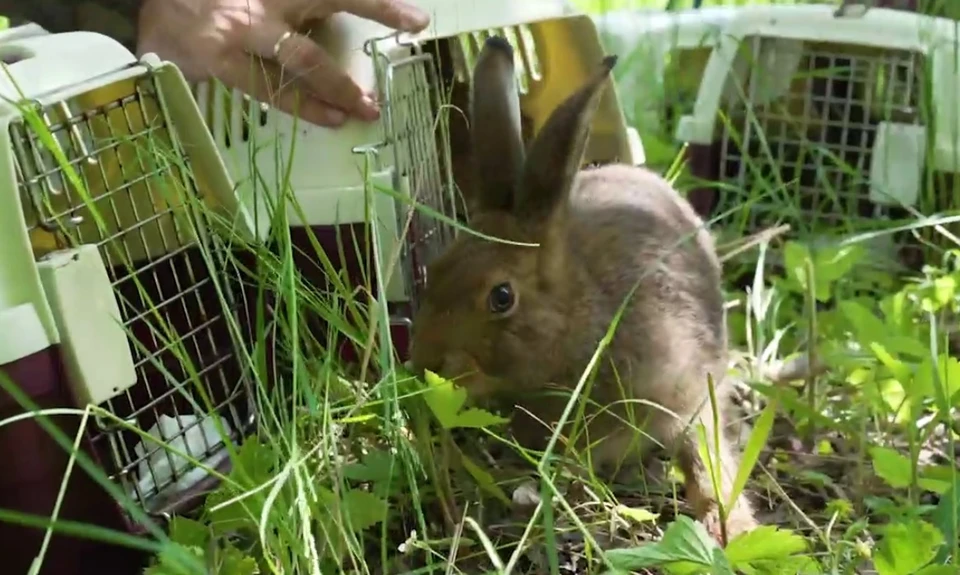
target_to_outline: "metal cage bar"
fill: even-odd
[[[55,145],[20,120],[10,127],[24,208],[24,218],[36,251],[44,244],[50,249],[94,243],[101,251],[127,329],[138,382],[121,395],[100,406],[118,419],[147,430],[163,416],[174,417],[208,411],[203,407],[210,402],[235,435],[246,433],[255,422],[251,388],[229,324],[243,325],[234,286],[214,279],[228,276],[224,267],[226,245],[214,234],[206,232],[212,221],[193,204],[202,197],[168,115],[154,77],[139,78],[133,91],[120,98],[90,107],[77,100],[39,109]],[[167,492],[189,469],[177,474],[172,455],[160,445],[148,443],[144,454],[134,451],[140,437],[123,426],[100,418],[88,437],[95,452],[110,473],[146,511],[178,510],[185,494]],[[224,448],[203,434],[203,448],[195,452],[186,444],[188,455],[202,462],[223,452]],[[150,456],[163,449],[174,473],[160,480]],[[167,442],[181,438],[203,420],[198,417],[195,424],[179,427]],[[60,163],[50,148],[63,152]],[[145,490],[140,486],[152,482],[153,486]]]
[[[445,146],[437,146],[436,130],[440,129],[442,142],[449,140],[446,124],[440,116],[442,105],[440,81],[433,55],[423,51],[418,44],[410,45],[411,55],[392,61],[377,50],[377,44],[372,43],[373,55],[378,68],[383,100],[385,145],[391,149],[394,163],[394,185],[397,190],[408,192],[415,204],[424,205],[453,220],[456,214],[456,200],[453,187],[449,151]],[[413,288],[412,306],[416,306],[417,299],[426,281],[426,266],[456,235],[456,228],[413,206],[406,210],[398,210],[398,229],[406,229],[408,218],[410,222],[402,263],[406,283]]]
[[[845,222],[857,229],[876,226],[880,218],[893,218],[898,210],[869,201],[869,168],[879,120],[920,123],[920,54],[891,50],[841,52],[834,46],[805,42],[798,71],[786,93],[772,102],[757,102],[764,78],[752,67],[765,51],[775,50],[776,39],[756,36],[742,42],[750,71],[742,88],[745,100],[734,99],[725,105],[718,170],[722,182],[729,184],[719,189],[718,211],[738,211],[749,229],[774,224],[774,218],[787,214],[786,222],[803,231],[826,230]],[[768,181],[776,180],[778,189],[764,191],[782,201],[772,202],[768,196],[756,201],[749,210],[735,210]]]
[[[409,54],[394,60],[379,50],[378,41],[369,42],[369,52],[375,61],[383,105],[384,148],[390,148],[395,171],[394,185],[398,191],[408,192],[413,200],[454,221],[458,220],[460,201],[454,184],[453,163],[450,147],[450,128],[445,114],[444,89],[453,87],[444,85],[436,55],[424,49],[420,43],[402,44],[409,49]],[[452,66],[450,82],[469,83],[475,58],[483,39],[493,33],[506,34],[517,48],[515,53],[518,87],[525,94],[533,83],[542,80],[543,74],[535,40],[529,24],[500,29],[467,33],[436,41],[445,43]],[[420,210],[411,215],[409,210],[400,210],[398,224],[400,229],[406,229],[408,218],[410,223],[402,264],[405,282],[413,289],[412,305],[415,310],[418,298],[426,282],[426,266],[458,235],[456,227]]]

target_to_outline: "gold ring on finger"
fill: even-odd
[[[284,42],[293,37],[294,33],[288,30],[282,34],[280,38],[276,41],[273,47],[272,54],[274,59],[278,61],[280,51]]]

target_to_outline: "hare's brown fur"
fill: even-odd
[[[533,394],[553,386],[572,389],[579,380],[623,302],[637,286],[596,369],[588,410],[587,440],[594,466],[618,465],[628,451],[641,455],[649,444],[637,426],[656,441],[677,448],[692,505],[716,536],[719,526],[713,484],[698,451],[696,423],[704,424],[712,445],[715,436],[707,382],[713,378],[722,415],[728,403],[725,381],[727,342],[721,287],[721,269],[710,235],[687,202],[661,177],[643,168],[615,165],[579,171],[591,118],[610,75],[611,61],[553,114],[526,154],[520,141],[509,47],[501,40],[491,40],[485,47],[476,67],[473,118],[485,114],[484,122],[472,125],[480,197],[472,199],[482,209],[471,217],[471,227],[484,234],[540,247],[509,245],[464,234],[428,268],[428,288],[414,322],[413,364],[454,379],[472,395],[494,397],[522,407],[513,417],[513,430],[520,440],[532,447],[542,447],[551,430],[543,426],[558,420],[568,398]],[[739,461],[720,426],[721,496],[727,498]],[[733,535],[755,525],[749,503],[742,495],[728,516],[728,532]],[[507,284],[513,297],[510,308],[491,312],[491,290]]]

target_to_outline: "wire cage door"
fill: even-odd
[[[457,208],[449,151],[449,130],[444,116],[441,89],[434,55],[424,50],[419,43],[405,44],[410,53],[393,60],[380,50],[378,40],[367,44],[376,66],[383,106],[384,141],[378,147],[378,154],[386,154],[393,162],[393,186],[396,191],[408,196],[410,200],[405,209],[398,210],[398,229],[407,235],[402,243],[401,262],[405,282],[411,291],[411,316],[426,282],[426,267],[456,236],[456,227],[425,211],[420,206],[452,220],[456,220]]]
[[[695,149],[693,163],[697,177],[719,182],[719,186],[694,190],[692,197],[702,213],[723,217],[724,224],[746,232],[785,223],[803,235],[834,237],[893,226],[911,216],[902,199],[883,194],[871,179],[879,164],[902,162],[904,158],[878,156],[877,140],[903,133],[925,138],[922,115],[923,59],[920,54],[907,51],[750,35],[741,42],[738,58],[745,69],[742,80],[730,76],[718,121],[718,139],[710,150]],[[874,246],[880,265],[897,267],[915,265],[916,250],[904,233],[882,236]],[[916,168],[918,186],[922,166],[902,165],[905,171]]]
[[[129,341],[137,378],[137,384],[98,406],[110,415],[96,418],[88,433],[89,446],[111,477],[147,512],[160,517],[188,509],[211,485],[210,477],[155,442],[145,442],[130,426],[158,435],[164,442],[211,467],[224,469],[228,465],[222,432],[235,442],[252,429],[255,422],[251,382],[243,349],[252,340],[248,309],[241,305],[246,298],[231,278],[230,254],[226,242],[213,231],[215,222],[198,203],[203,195],[170,118],[153,73],[122,83],[121,89],[93,91],[66,101],[35,108],[47,128],[41,132],[21,121],[10,126],[25,221],[36,257],[60,248],[95,244],[105,264]],[[212,411],[219,415],[219,423],[205,415]],[[128,528],[140,530],[128,517]]]

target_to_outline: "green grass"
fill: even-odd
[[[224,294],[228,278],[255,286],[255,338],[236,347],[251,379],[260,417],[258,435],[230,448],[234,468],[194,515],[174,518],[167,532],[157,526],[144,538],[127,536],[0,510],[0,520],[130,544],[156,555],[150,575],[376,573],[601,573],[613,570],[770,574],[821,573],[943,574],[960,572],[956,547],[960,488],[955,465],[960,399],[960,363],[951,355],[949,332],[960,307],[960,258],[949,236],[931,231],[935,222],[915,215],[909,223],[941,242],[923,270],[906,277],[862,272],[869,229],[856,229],[842,245],[821,247],[802,228],[745,241],[735,220],[758,201],[779,202],[785,220],[793,213],[785,194],[791,182],[765,181],[750,189],[743,204],[711,225],[737,239],[721,251],[740,255],[728,261],[731,344],[739,356],[736,368],[745,456],[738,483],[756,502],[766,527],[719,550],[690,519],[673,467],[650,468],[626,486],[573,475],[571,469],[581,462],[556,433],[545,456],[514,447],[494,414],[462,411],[464,394],[442,380],[417,381],[391,355],[385,308],[362,298],[374,285],[350,286],[314,237],[306,246],[293,243],[285,210],[293,200],[285,173],[272,182],[255,170],[253,186],[279,199],[270,239],[252,244],[225,233],[206,240],[206,263]],[[293,259],[296,251],[306,251],[333,281],[326,292],[308,284]],[[342,365],[334,352],[334,333],[357,344],[365,361],[360,367]],[[177,156],[158,144],[139,152],[152,164],[186,169]],[[690,186],[676,149],[665,142],[663,160],[682,187]],[[799,375],[774,382],[775,362],[799,357]],[[52,412],[32,412],[70,453],[75,441],[50,425]],[[75,465],[110,486],[91,460],[78,452]],[[519,493],[541,504],[516,512],[509,502]],[[334,332],[321,339],[309,321],[319,316]],[[192,208],[218,229],[216,217],[189,196]],[[3,377],[0,384],[31,410],[36,408]],[[259,267],[250,270],[235,254],[252,251]],[[287,152],[298,145],[293,142],[257,142]],[[112,493],[136,514],[136,506],[114,487]],[[826,370],[804,370],[804,358]],[[771,158],[760,157],[748,167],[755,170]],[[342,252],[359,249],[345,237]],[[176,185],[166,192],[181,197],[185,190]],[[369,186],[365,194],[394,193]],[[267,363],[267,352],[273,353],[279,370]],[[565,417],[580,417],[572,402]],[[747,285],[732,280],[747,272]],[[72,413],[86,420],[91,410]],[[214,247],[230,244],[232,253]]]

